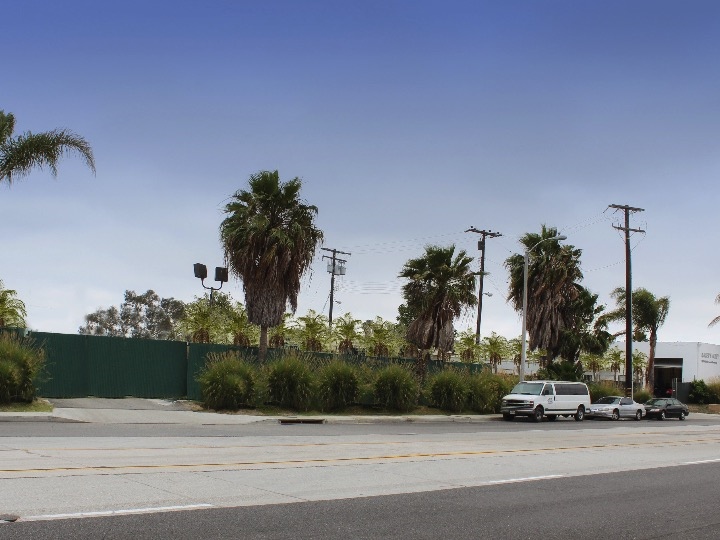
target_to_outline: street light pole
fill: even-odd
[[[526,336],[527,330],[527,297],[528,281],[529,255],[532,250],[545,241],[552,240],[562,241],[567,239],[567,237],[563,235],[557,235],[557,236],[541,240],[530,248],[525,250],[524,255],[523,282],[523,296],[522,319],[522,333],[521,340],[522,344],[521,353],[521,360],[519,372],[519,381],[524,382],[526,364],[527,350],[527,340]]]

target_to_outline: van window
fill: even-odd
[[[546,384],[543,389],[542,394],[544,396],[554,395],[553,394],[553,392],[552,385],[548,384]]]
[[[587,387],[583,384],[577,384],[568,383],[564,384],[555,384],[556,395],[587,395],[588,391]]]

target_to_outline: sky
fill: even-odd
[[[336,278],[334,317],[350,312],[361,321],[379,316],[394,321],[402,301],[400,272],[405,261],[423,255],[425,245],[456,246],[478,260],[477,234],[464,232],[473,227],[503,234],[487,241],[482,320],[482,334],[520,335],[521,319],[507,301],[508,275],[503,261],[522,250],[517,239],[546,225],[557,228],[582,254],[583,284],[613,309],[612,289],[625,285],[625,256],[622,215],[607,206],[617,204],[645,209],[631,215],[632,238],[632,285],[670,298],[671,306],[659,340],[720,343],[720,326],[707,328],[720,309],[713,301],[720,292],[718,239],[720,188],[720,5],[717,1],[611,0],[484,1],[374,0],[163,1],[0,0],[3,24],[0,108],[16,116],[16,134],[67,128],[89,140],[95,154],[96,176],[74,155],[61,159],[57,178],[42,169],[0,189],[0,279],[26,303],[30,329],[75,334],[88,313],[122,303],[124,290],[147,291],[189,302],[204,292],[191,267],[198,261],[212,268],[225,265],[218,232],[225,204],[259,170],[278,170],[282,179],[302,178],[302,199],[318,207],[317,225],[325,234],[324,247],[348,252],[345,276]],[[329,311],[330,280],[320,250],[299,295],[298,314]],[[456,320],[457,330],[475,329],[476,309]],[[222,289],[243,302],[242,283],[233,277]]]

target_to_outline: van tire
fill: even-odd
[[[577,411],[574,416],[575,421],[581,421],[584,419],[585,415],[585,411],[583,406],[582,405],[578,407]]]
[[[542,407],[538,405],[533,412],[533,419],[536,423],[542,421],[543,416],[544,412]]]

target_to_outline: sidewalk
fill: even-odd
[[[53,412],[0,412],[0,422],[9,421],[69,422],[113,424],[176,424],[199,425],[238,425],[260,423],[317,423],[350,424],[458,422],[484,422],[498,420],[501,415],[474,415],[470,414],[450,415],[318,415],[311,416],[299,415],[266,416],[262,415],[217,413],[205,411],[193,411],[184,402],[150,399],[131,398],[119,399],[83,398],[70,400],[52,399],[48,400],[55,406]]]

